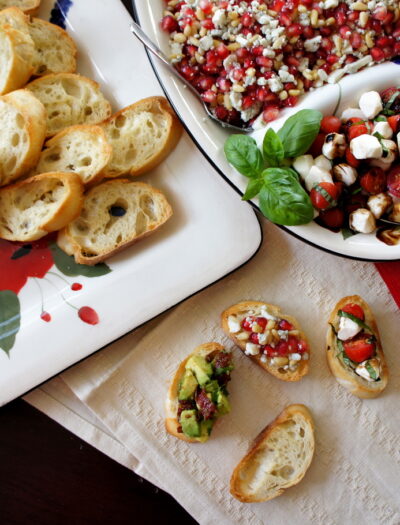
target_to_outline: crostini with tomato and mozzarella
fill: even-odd
[[[388,380],[388,370],[382,348],[377,325],[370,307],[359,295],[345,297],[338,302],[331,314],[329,321],[329,326],[327,334],[327,358],[330,369],[338,382],[353,394],[361,398],[373,398],[378,396],[386,387]]]

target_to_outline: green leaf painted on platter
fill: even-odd
[[[60,272],[67,276],[71,277],[80,275],[91,278],[92,277],[97,277],[108,274],[112,271],[107,264],[101,263],[94,266],[89,266],[76,263],[73,256],[70,256],[60,249],[57,244],[53,243],[50,247],[53,257],[55,265]]]
[[[341,231],[343,239],[345,240],[355,235],[357,233],[355,232],[349,228],[342,228]]]
[[[20,304],[18,296],[12,291],[8,290],[0,291],[0,348],[8,354],[14,345],[16,336],[20,327]]]

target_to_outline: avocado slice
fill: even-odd
[[[220,392],[220,387],[217,380],[211,380],[205,384],[204,388],[207,393],[211,394],[211,400],[215,403],[217,403],[218,395],[219,390]]]
[[[191,438],[196,438],[201,436],[200,428],[200,424],[197,420],[197,414],[196,410],[185,410],[181,413],[179,421],[181,425],[183,433],[187,436]]]
[[[199,355],[195,355],[190,357],[186,364],[186,369],[192,371],[196,377],[197,380],[200,386],[205,385],[210,379],[213,373],[212,365],[205,360],[205,358]]]
[[[200,422],[200,436],[197,441],[204,442],[208,440],[212,430],[214,422],[213,420],[204,420]]]
[[[192,398],[194,393],[197,389],[198,383],[194,375],[190,370],[186,370],[182,377],[181,382],[179,388],[178,396],[178,400],[187,400]]]
[[[229,413],[231,409],[229,401],[227,396],[220,390],[217,394],[217,406],[218,414],[221,415],[227,414]]]

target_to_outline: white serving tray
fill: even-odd
[[[201,102],[157,59],[151,56],[151,61],[159,79],[169,99],[200,149],[219,173],[243,195],[248,179],[238,173],[227,163],[223,151],[223,145],[230,132],[207,118]],[[282,228],[304,241],[332,253],[363,260],[400,260],[400,245],[388,246],[377,239],[374,234],[359,234],[344,240],[341,233],[334,233],[313,222],[307,225]],[[392,85],[400,85],[400,66],[392,62],[372,67],[353,75],[345,77],[340,81],[342,99],[338,109],[339,113],[350,104],[354,104],[361,93],[370,89],[381,90]],[[159,28],[165,4],[164,0],[153,0],[149,2],[133,0],[137,20],[148,35],[165,53],[169,54],[168,35]],[[284,111],[281,118],[271,124],[272,128],[279,129],[287,118],[301,109],[308,108],[318,109],[326,114],[331,114],[337,105],[340,92],[337,84],[324,86],[306,95],[296,107]],[[253,132],[256,140],[261,140],[266,130]],[[258,200],[254,199],[253,204],[258,208]]]
[[[163,190],[172,204],[174,214],[171,220],[154,235],[107,261],[110,271],[103,267],[103,275],[95,277],[80,275],[82,268],[67,268],[65,262],[52,266],[51,253],[45,248],[35,261],[28,247],[15,259],[10,259],[9,246],[4,240],[0,245],[0,382],[0,405],[6,403],[224,276],[249,260],[256,252],[261,242],[261,230],[254,212],[216,173],[185,133],[177,148],[163,164],[145,176],[140,178]],[[97,80],[116,110],[147,96],[161,94],[161,90],[142,47],[129,32],[130,16],[120,2],[91,0],[80,1],[44,0],[39,16],[48,20],[53,6],[52,20],[62,20],[65,14],[67,29],[76,41],[79,49],[78,72]],[[83,321],[77,313],[82,306],[90,306],[97,313],[99,321],[95,326]],[[46,257],[51,267],[44,277],[38,268]],[[94,313],[81,310],[81,316],[88,321],[96,317]],[[42,309],[50,315],[51,322],[41,319]],[[83,287],[75,292],[71,288],[74,282]],[[17,295],[18,289],[29,276]]]

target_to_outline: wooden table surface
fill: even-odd
[[[0,525],[44,525],[109,524],[115,525],[133,523],[138,524],[192,524],[196,523],[174,499],[95,449],[20,399],[0,408]],[[122,0],[127,8],[131,10],[130,0]]]

